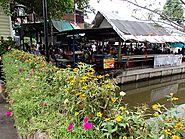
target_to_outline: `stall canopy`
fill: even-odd
[[[55,28],[58,32],[61,32],[75,29],[80,29],[80,27],[73,23],[68,21],[62,20],[53,20],[52,18],[52,23]]]
[[[185,42],[185,35],[177,35],[173,36],[167,29],[159,24],[158,24],[151,22],[132,21],[124,20],[120,19],[119,16],[114,15],[111,13],[101,12],[99,11],[95,17],[95,18],[93,21],[93,28],[105,28],[110,27],[114,29],[120,37],[121,38],[125,41],[127,40],[146,41],[153,43],[157,43],[174,42]]]
[[[52,23],[55,28],[60,32],[69,30],[73,30],[74,29],[72,25],[67,21],[59,20],[52,20]]]
[[[178,47],[181,48],[185,48],[185,44],[179,43],[172,43],[170,46],[174,48]]]

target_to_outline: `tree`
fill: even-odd
[[[183,16],[184,12],[183,7],[182,8],[182,3],[178,0],[167,0],[167,1],[163,8],[163,14],[165,15],[170,19],[177,22],[177,23],[181,24],[184,20],[184,14]],[[161,18],[164,19],[165,21],[165,18]]]
[[[62,18],[64,13],[71,12],[73,11],[74,7],[74,1],[77,4],[78,8],[86,10],[86,9],[90,8],[89,1],[90,0],[47,0],[48,4],[48,10],[49,18]],[[34,10],[38,15],[42,16],[42,0],[0,0],[0,5],[2,6],[6,13],[8,13],[12,14],[11,8],[9,7],[14,7],[16,3],[25,5],[27,7],[28,13],[33,11]]]

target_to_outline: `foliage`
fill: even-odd
[[[94,70],[91,66],[81,63],[79,63],[78,67],[73,69],[69,66],[65,69],[59,69],[45,62],[44,58],[29,54],[21,51],[15,50],[4,55],[3,60],[3,68],[6,78],[6,87],[9,94],[8,100],[11,105],[11,109],[20,135],[31,135],[38,131],[45,132],[53,139],[67,138],[72,139],[112,138],[116,139],[139,138],[163,138],[184,137],[184,119],[173,116],[170,111],[160,104],[153,105],[154,113],[155,118],[150,122],[146,120],[148,115],[146,115],[147,109],[146,107],[140,107],[133,111],[128,109],[123,100],[125,93],[123,92],[116,94],[117,87],[107,79],[109,75],[96,75]],[[178,100],[172,94],[169,98],[170,102]],[[170,113],[164,113],[164,110]]]
[[[73,11],[74,7],[74,0],[47,0],[48,4],[48,10],[49,18],[62,18],[64,13],[69,13],[67,12]],[[33,9],[38,15],[42,16],[42,6],[43,8],[42,0],[9,0],[0,0],[0,5],[3,7],[7,14],[12,12],[9,5],[11,4],[11,7],[15,7],[13,6],[17,3],[25,5],[27,7],[28,13],[31,12],[33,12]],[[90,0],[76,0],[77,6],[78,4],[79,9],[83,9],[85,10],[90,8],[89,1]]]
[[[183,7],[180,1],[178,0],[167,0],[166,4],[164,6],[163,10],[163,14],[165,15],[172,20],[177,22],[178,23],[182,23],[184,20],[184,12]]]
[[[18,48],[18,46],[16,46],[14,40],[13,42],[11,37],[9,38],[6,40],[5,40],[2,38],[1,37],[0,44],[0,56],[6,52],[11,50],[13,48]]]

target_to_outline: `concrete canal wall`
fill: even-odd
[[[185,73],[185,63],[182,63],[182,64],[178,66],[168,67],[151,68],[141,69],[136,70],[132,70],[122,71],[122,73],[115,78],[114,77],[114,81],[117,83],[115,84],[122,84],[127,82],[136,81],[144,79],[148,79],[156,77],[162,77],[172,75],[183,73]]]

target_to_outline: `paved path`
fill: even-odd
[[[14,122],[12,118],[8,118],[4,116],[4,114],[8,109],[7,110],[8,104],[5,103],[1,101],[0,104],[0,139],[18,139],[18,134],[17,136],[16,128],[14,126]]]
[[[8,112],[8,105],[5,101],[5,100],[2,99],[1,94],[0,95],[0,139],[19,139],[17,133],[16,128],[14,126],[14,120],[10,117],[8,117],[8,118],[4,116],[4,114],[7,110]],[[1,68],[0,70],[0,80],[1,78]]]

